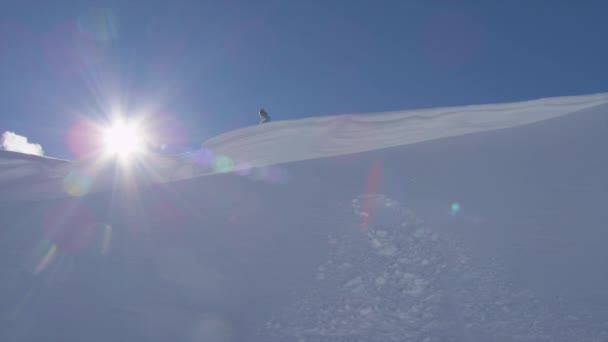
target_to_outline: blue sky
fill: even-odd
[[[102,121],[117,107],[129,116],[145,112],[163,128],[157,143],[167,143],[176,151],[192,149],[215,134],[257,123],[257,110],[264,106],[275,120],[334,114],[514,101],[551,96],[574,95],[608,91],[608,46],[605,41],[608,32],[607,5],[600,1],[470,1],[285,1],[118,1],[112,2],[56,1],[40,4],[30,1],[7,2],[0,13],[0,131],[13,131],[41,144],[50,157],[75,158],[74,149],[66,142],[82,120]]]

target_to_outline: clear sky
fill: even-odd
[[[144,113],[161,128],[157,143],[167,143],[173,152],[196,148],[203,141],[219,133],[257,123],[257,109],[265,107],[274,120],[336,114],[514,101],[543,97],[608,92],[608,22],[605,17],[608,7],[604,1],[363,1],[348,0],[298,1],[140,1],[77,1],[4,1],[0,15],[0,131],[13,131],[41,144],[50,157],[75,158],[78,147],[69,146],[70,136],[77,135],[84,119],[103,122],[110,112],[119,109],[128,116]]]

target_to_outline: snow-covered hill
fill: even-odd
[[[0,341],[21,341],[430,341],[608,341],[608,283],[606,239],[608,184],[608,95],[601,94],[506,104],[318,118],[271,123],[224,134],[205,143],[201,150],[177,157],[149,156],[129,171],[89,161],[72,162],[0,151]]]

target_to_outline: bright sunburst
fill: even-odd
[[[144,151],[144,146],[146,137],[144,130],[134,122],[130,122],[122,120],[118,120],[104,131],[103,138],[104,149],[107,154],[116,155],[123,157],[130,157]]]

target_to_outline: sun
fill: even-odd
[[[143,129],[136,123],[123,120],[116,120],[111,126],[104,130],[103,135],[103,144],[105,152],[110,155],[115,155],[126,158],[142,153],[144,150],[146,135]]]

